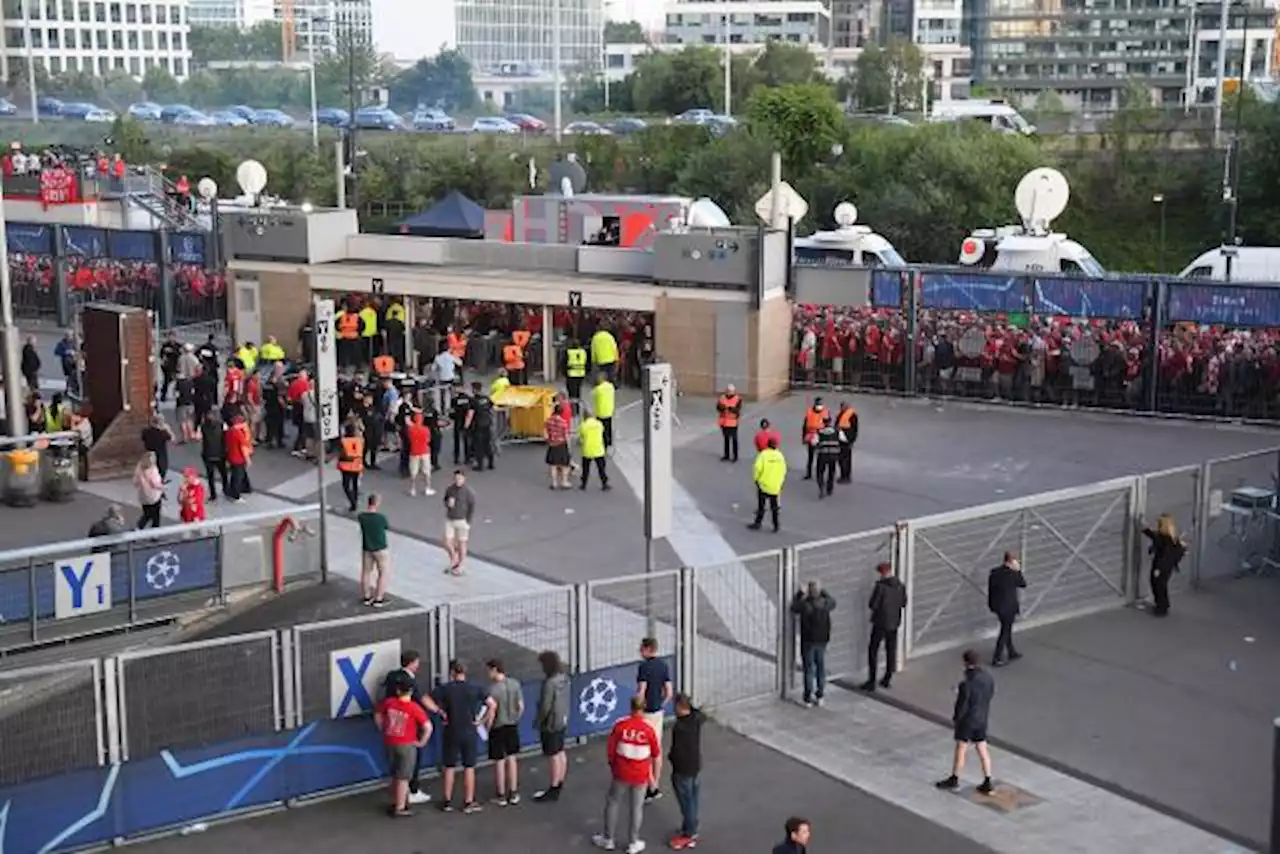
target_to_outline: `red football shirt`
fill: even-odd
[[[634,786],[647,785],[651,777],[653,758],[661,753],[661,746],[653,729],[641,714],[634,714],[616,722],[610,734],[608,742],[608,754],[610,766],[615,779],[625,784]]]
[[[407,429],[408,447],[410,456],[424,456],[430,453],[430,432],[428,427],[423,424],[415,424],[411,423]]]
[[[417,743],[418,738],[418,728],[429,723],[425,709],[411,699],[404,699],[397,697],[388,697],[379,703],[377,710],[382,720],[382,733],[385,745],[404,745]]]

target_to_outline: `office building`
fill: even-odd
[[[664,43],[668,45],[723,45],[727,35],[730,45],[741,45],[743,50],[765,45],[768,41],[779,40],[825,50],[830,44],[832,18],[828,0],[696,0],[676,0],[666,5],[666,26]]]
[[[187,0],[63,0],[42,2],[4,2],[3,7],[4,42],[0,58],[0,76],[9,81],[13,72],[25,73],[28,44],[34,64],[52,74],[76,72],[101,75],[120,70],[140,79],[153,67],[163,68],[180,80],[188,76],[190,62],[188,8]]]
[[[1108,111],[1118,108],[1125,88],[1135,83],[1147,89],[1153,104],[1172,107],[1183,103],[1188,91],[1211,92],[1215,86],[1221,3],[1192,3],[1185,0],[966,0],[962,38],[972,50],[973,82],[1031,104],[1045,91],[1056,93],[1071,110]],[[1232,3],[1227,35],[1228,76],[1238,76],[1247,32],[1250,76],[1269,74],[1275,12],[1264,0]]]
[[[555,10],[558,4],[561,59],[564,70],[600,71],[603,54],[604,0],[455,0],[456,32],[455,46],[477,70],[517,77],[534,76],[550,71],[554,64]]]
[[[372,0],[295,0],[292,4],[298,54],[306,54],[311,48],[311,42],[314,38],[316,53],[333,52],[344,38],[350,37],[357,43],[372,43],[373,37]],[[274,13],[277,19],[282,19],[285,5],[279,0],[274,0],[275,6]]]
[[[853,75],[858,57],[865,48],[872,46],[885,47],[896,41],[915,43],[924,54],[925,75],[929,80],[932,100],[946,100],[965,97],[970,89],[970,54],[961,37],[964,0],[834,0],[832,8],[833,41],[830,58],[832,76],[841,77]]]
[[[262,22],[271,21],[275,14],[275,0],[189,0],[188,19],[191,26],[228,26],[243,29],[251,28]]]

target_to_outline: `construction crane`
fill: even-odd
[[[279,0],[280,5],[282,40],[282,62],[289,63],[294,61],[297,44],[296,39],[294,0]]]

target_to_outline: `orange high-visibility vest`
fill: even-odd
[[[826,406],[820,406],[816,408],[812,408],[806,412],[804,422],[804,431],[806,436],[814,434],[823,427],[827,413]]]
[[[521,329],[513,332],[512,335],[512,342],[523,350],[527,347],[531,338],[531,333],[526,330]]]
[[[396,364],[394,358],[388,355],[383,355],[376,357],[373,361],[373,367],[376,374],[383,376],[389,375],[395,370]]]
[[[847,430],[852,426],[853,420],[856,415],[856,411],[852,408],[847,408],[840,413],[837,424],[838,429],[843,430]]]
[[[359,334],[359,318],[357,314],[352,312],[343,311],[339,313],[337,320],[337,333],[339,338],[345,340],[354,340],[358,338]]]
[[[718,423],[720,427],[731,428],[737,427],[739,422],[738,410],[741,400],[740,396],[736,395],[731,396],[724,394],[719,398],[718,405],[719,412]]]
[[[351,473],[359,473],[363,471],[364,465],[363,459],[364,439],[358,436],[350,436],[341,438],[342,456],[338,458],[337,467],[339,471]]]
[[[503,359],[504,365],[508,371],[517,370],[522,370],[525,366],[522,348],[515,344],[510,344],[503,347]]]
[[[467,343],[464,335],[457,333],[450,333],[448,336],[448,350],[456,359],[465,359]]]

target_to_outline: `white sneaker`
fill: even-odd
[[[419,805],[428,803],[432,800],[431,795],[424,792],[411,792],[408,796],[408,803],[412,805]]]
[[[424,496],[433,496],[437,494],[435,490],[429,488],[424,491]]]
[[[408,494],[412,497],[416,497],[417,493],[416,489],[411,489]]]
[[[637,840],[629,845],[626,850],[626,854],[639,854],[646,849],[646,842],[642,840]]]
[[[603,850],[610,851],[616,850],[615,842],[602,834],[594,834],[591,839],[592,843],[598,848]]]

